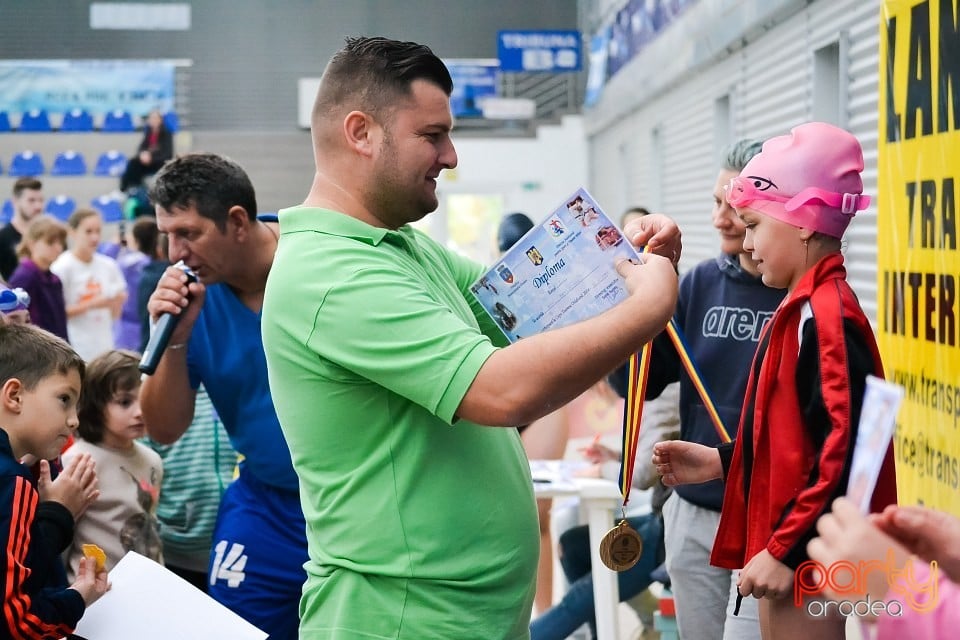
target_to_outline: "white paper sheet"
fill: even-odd
[[[899,385],[868,375],[858,426],[858,432],[851,464],[847,496],[860,507],[861,512],[865,514],[869,512],[870,504],[886,452],[895,430],[896,417],[904,395],[904,389]]]
[[[229,638],[233,640],[264,640],[268,634],[261,631],[175,574],[153,561],[134,552],[128,552],[108,575],[113,588],[87,609],[76,630],[76,634],[90,640],[166,640],[208,640],[212,638]]]

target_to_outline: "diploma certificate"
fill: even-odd
[[[470,288],[472,292],[511,342],[533,334],[568,325],[598,315],[626,298],[628,294],[624,282],[614,267],[621,260],[638,256],[631,244],[586,191],[581,188],[569,197],[549,216],[525,235]]]

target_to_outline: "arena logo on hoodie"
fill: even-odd
[[[704,337],[722,338],[729,338],[739,341],[748,341],[757,342],[765,325],[773,317],[774,311],[758,311],[748,308],[720,306],[713,306],[705,314],[702,326],[702,333]]]

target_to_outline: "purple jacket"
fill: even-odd
[[[19,287],[25,290],[30,296],[30,303],[29,310],[32,323],[68,341],[66,310],[62,283],[58,276],[48,270],[42,271],[30,258],[23,258],[11,276],[9,282],[10,287]]]

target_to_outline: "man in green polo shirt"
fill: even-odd
[[[312,131],[317,173],[304,204],[280,211],[281,239],[265,292],[262,329],[273,399],[299,477],[309,545],[308,577],[301,602],[300,638],[373,639],[475,638],[485,640],[527,638],[540,536],[528,465],[515,428],[560,407],[608,373],[665,326],[676,300],[676,276],[670,260],[656,256],[617,267],[632,295],[619,306],[589,321],[510,344],[468,291],[484,268],[449,251],[408,225],[437,209],[436,180],[442,170],[456,167],[449,97],[453,85],[444,64],[425,46],[376,38],[351,38],[327,65],[313,110]],[[633,238],[661,255],[678,256],[679,229],[664,216],[647,216]]]

